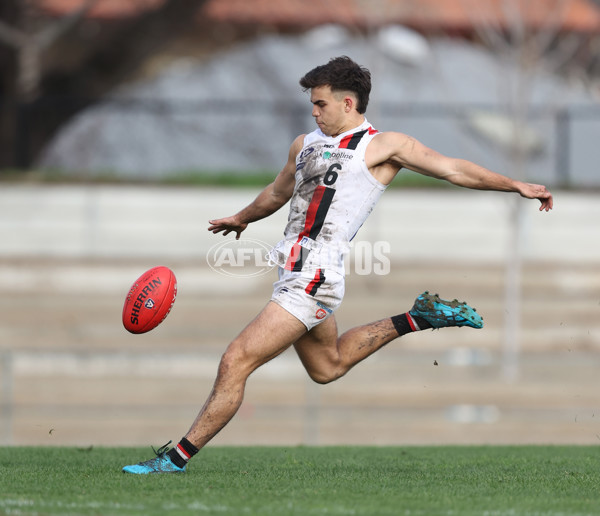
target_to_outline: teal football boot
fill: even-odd
[[[432,295],[427,291],[416,298],[413,308],[409,312],[410,315],[425,319],[433,328],[437,328],[457,326],[466,326],[479,329],[483,327],[483,319],[476,311],[467,304],[456,300],[451,301],[441,300],[438,294]]]
[[[133,465],[127,465],[121,470],[125,473],[145,475],[143,474],[164,473],[183,473],[186,471],[185,466],[181,468],[174,464],[166,453],[171,442],[171,441],[157,450],[152,449],[156,455],[155,458]]]

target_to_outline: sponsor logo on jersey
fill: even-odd
[[[304,149],[303,149],[301,153],[298,155],[296,162],[296,171],[303,169],[306,164],[306,159],[315,151],[315,147],[309,147]]]
[[[328,159],[332,158],[344,160],[352,159],[353,155],[348,153],[342,152],[333,152],[325,151],[323,154],[323,158],[327,160]]]

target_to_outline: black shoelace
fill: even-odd
[[[162,446],[157,450],[152,446],[153,451],[157,457],[161,457],[163,455],[168,451],[169,447],[172,442],[172,440],[171,440]]]

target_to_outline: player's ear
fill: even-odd
[[[354,105],[354,100],[352,97],[348,96],[347,96],[345,97],[344,98],[344,109],[346,113],[352,112],[351,111]]]

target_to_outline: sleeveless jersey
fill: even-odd
[[[365,152],[368,144],[378,132],[365,120],[361,125],[335,137],[326,136],[319,128],[304,137],[303,148],[296,158],[295,188],[290,202],[290,210],[283,238],[269,253],[270,261],[288,270],[295,271],[322,269],[335,271],[344,274],[344,258],[350,248],[349,244],[373,209],[386,187],[372,176],[365,163]]]

